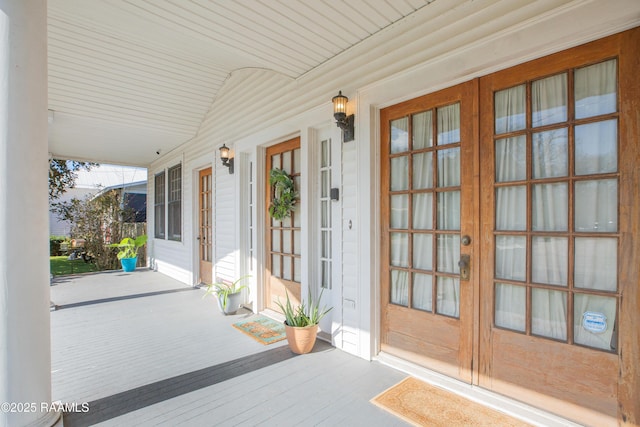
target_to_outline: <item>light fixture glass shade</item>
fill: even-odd
[[[332,100],[333,105],[334,117],[338,118],[339,117],[345,117],[346,115],[348,99],[346,96],[342,95],[341,91],[339,91],[339,94],[333,97]]]
[[[223,144],[223,146],[219,148],[220,152],[220,157],[222,161],[222,162],[225,166],[226,164],[229,159],[229,148],[225,146],[227,145],[225,144]]]

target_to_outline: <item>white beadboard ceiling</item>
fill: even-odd
[[[147,166],[157,157],[156,151],[167,152],[194,137],[218,93],[234,71],[248,68],[271,70],[286,79],[297,79],[355,45],[430,4],[434,0],[77,0],[48,0],[49,107],[50,111],[49,149],[54,157],[85,159],[103,162]]]

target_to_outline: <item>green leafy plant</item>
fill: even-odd
[[[133,258],[137,257],[138,248],[142,247],[146,243],[148,238],[147,235],[139,235],[135,239],[127,237],[122,239],[119,243],[110,244],[110,248],[111,247],[121,248],[116,257],[120,260],[124,258]]]
[[[61,245],[69,242],[69,238],[66,236],[50,236],[50,256],[61,256],[62,254],[62,250]]]
[[[84,250],[92,259],[98,270],[107,270],[120,268],[116,252],[108,243],[118,242],[124,237],[146,234],[146,223],[133,223],[135,215],[130,208],[122,208],[121,195],[115,189],[104,193],[97,197],[89,197],[82,199],[74,198],[64,201],[50,203],[50,209],[61,220],[67,221],[71,226],[70,239],[81,239],[85,241]],[[138,251],[140,255],[144,255],[144,247]],[[109,229],[109,234],[104,232]],[[141,264],[145,263],[143,258]]]
[[[270,177],[269,181],[270,185],[274,187],[274,196],[268,210],[271,217],[280,221],[288,217],[290,217],[298,198],[298,193],[295,188],[293,179],[282,169],[275,168],[270,171]]]
[[[307,301],[308,302],[302,301],[300,305],[295,308],[291,302],[287,291],[285,291],[287,299],[285,304],[282,304],[279,299],[276,303],[286,317],[285,323],[289,326],[298,327],[304,327],[318,324],[325,315],[332,310],[333,307],[327,308],[326,307],[320,308],[320,303],[322,295],[324,289],[322,289],[317,299],[313,300],[310,289],[309,289]]]
[[[230,284],[219,282],[214,283],[207,286],[207,290],[203,297],[203,298],[209,295],[214,295],[220,299],[223,310],[227,309],[228,299],[229,295],[237,293],[244,289],[248,289],[247,285],[239,285],[240,282],[247,279],[252,276],[247,275],[241,277],[232,283]]]

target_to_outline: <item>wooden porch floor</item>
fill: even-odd
[[[252,426],[256,425],[273,426],[314,425],[323,426],[402,426],[406,423],[372,404],[368,401],[407,375],[376,362],[367,362],[319,341],[311,354],[296,357],[288,348],[285,341],[265,347],[230,326],[248,313],[225,317],[219,313],[212,297],[202,299],[203,291],[188,287],[161,274],[147,270],[139,270],[133,273],[110,272],[55,279],[51,289],[51,300],[58,308],[51,313],[53,401],[89,403],[89,412],[65,412],[64,423],[66,427],[94,425],[115,426]]]

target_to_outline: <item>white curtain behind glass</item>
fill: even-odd
[[[567,293],[561,290],[568,284],[568,240],[564,238],[533,237],[532,256],[532,281],[559,286],[557,291],[539,289],[532,292],[532,333],[563,340],[567,337]],[[574,210],[576,231],[617,231],[617,180],[591,180],[576,184]],[[606,173],[617,170],[617,138],[615,121],[605,121],[576,127],[576,174]],[[575,275],[577,287],[615,290],[615,270],[617,266],[615,252],[616,240],[608,238],[576,239]],[[574,305],[574,338],[577,343],[609,350],[615,318],[615,299],[577,293]],[[532,211],[533,231],[567,231],[575,224],[568,224],[568,183],[532,185]],[[533,147],[534,178],[567,176],[566,129],[534,134]],[[615,60],[576,73],[576,99],[583,104],[590,104],[582,109],[600,113],[597,97],[604,103],[610,103],[612,87],[616,73]],[[538,124],[559,121],[558,115],[563,116],[563,105],[566,95],[564,76],[536,81],[533,95]],[[506,182],[523,179],[523,143],[514,139],[503,139],[496,142],[496,182]],[[496,286],[496,322],[500,326],[516,330],[523,330],[523,293],[511,286]],[[521,128],[524,91],[518,87],[496,93],[496,132],[501,133]],[[526,215],[526,203],[521,202],[522,192],[516,187],[497,191],[496,228],[504,230],[519,230]],[[509,249],[519,237],[498,236],[496,251],[496,276],[516,280],[526,280],[518,272],[525,272],[525,256],[508,256]],[[587,310],[601,313],[608,319],[607,330],[603,333],[591,332],[582,327],[582,317]],[[608,273],[593,266],[602,266],[603,255]],[[579,83],[591,85],[588,89],[578,87]]]
[[[423,275],[418,273],[411,275],[404,271],[392,270],[391,277],[391,301],[397,304],[408,305],[409,280],[413,280],[413,308],[432,310],[433,262],[433,233],[413,233],[412,243],[413,247],[412,267],[424,271]],[[460,191],[449,191],[434,197],[434,193],[415,193],[412,199],[413,228],[427,230],[433,229],[433,202],[437,203],[437,229],[460,230]],[[437,131],[438,135],[438,145],[456,143],[460,141],[460,107],[458,103],[438,109]],[[460,148],[438,150],[436,156],[438,164],[438,187],[460,186]],[[423,152],[412,155],[412,190],[429,189],[434,187],[434,152]],[[438,271],[457,273],[459,256],[459,235],[441,236],[437,244]],[[432,128],[432,110],[413,115],[413,150],[419,150],[433,145]],[[445,310],[437,310],[442,314],[459,316],[459,281],[451,282],[439,289],[438,295]],[[408,234],[391,233],[391,264],[404,267],[408,257]],[[403,157],[392,160],[390,189],[395,190],[406,190],[407,169]],[[404,210],[405,197],[393,196],[392,201],[392,208],[400,212]],[[392,226],[404,225],[403,216],[393,215],[391,219]]]

